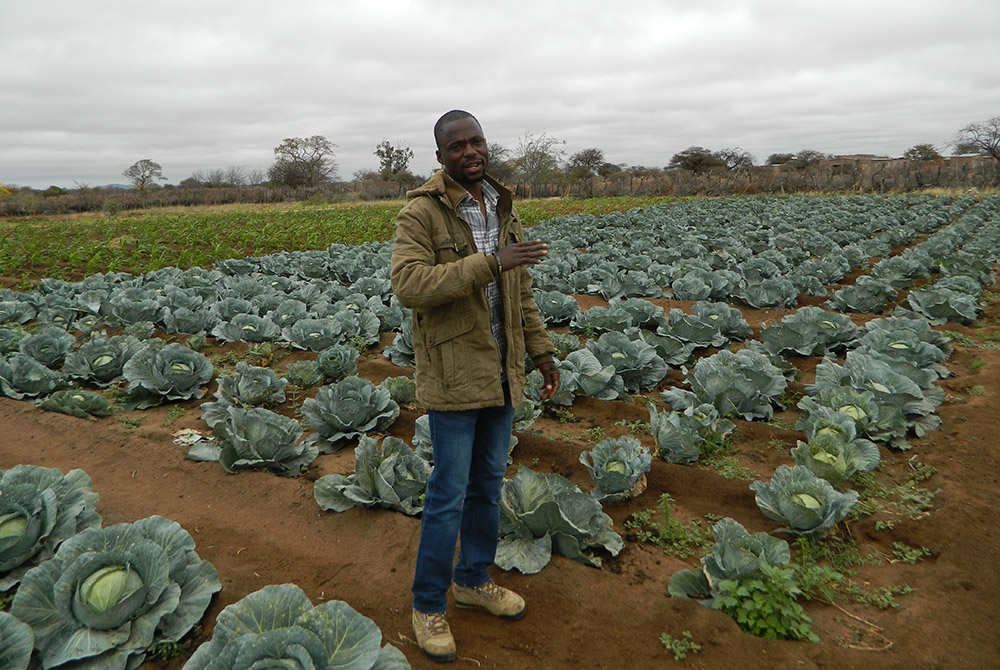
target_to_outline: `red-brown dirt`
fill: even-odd
[[[506,668],[671,668],[674,661],[659,639],[662,632],[678,638],[687,630],[702,649],[682,662],[688,667],[848,668],[926,670],[1000,667],[1000,571],[996,568],[1000,552],[1000,452],[996,440],[1000,424],[1000,350],[958,345],[948,364],[954,375],[939,382],[949,395],[938,411],[944,424],[904,453],[882,448],[884,478],[899,483],[923,463],[937,471],[919,486],[936,492],[930,512],[906,515],[884,511],[842,524],[837,533],[855,540],[862,556],[880,555],[877,565],[861,566],[853,580],[867,590],[908,585],[913,593],[896,595],[897,608],[882,610],[842,597],[836,606],[814,601],[804,604],[820,643],[769,641],[743,633],[727,615],[666,593],[673,572],[698,565],[696,558],[681,560],[635,538],[623,524],[632,513],[654,507],[661,492],[673,496],[675,516],[686,521],[712,515],[733,517],[751,531],[774,531],[779,525],[760,514],[746,480],[723,478],[718,470],[653,461],[646,491],[631,501],[604,505],[618,532],[628,539],[626,550],[596,570],[557,555],[537,576],[494,570],[495,579],[525,595],[530,610],[522,621],[504,622],[479,613],[453,609],[449,618],[460,649],[456,667]],[[356,508],[341,514],[320,511],[312,496],[313,481],[321,475],[353,471],[353,449],[319,457],[305,475],[287,479],[262,472],[227,474],[219,464],[185,461],[185,448],[173,443],[173,433],[186,427],[208,432],[194,401],[90,421],[42,411],[27,403],[0,398],[0,469],[23,463],[68,469],[83,468],[93,480],[105,526],[157,514],[178,522],[196,539],[198,555],[216,565],[223,585],[200,626],[186,639],[183,654],[165,665],[177,670],[197,645],[207,639],[220,609],[267,584],[296,583],[316,602],[340,598],[377,623],[387,641],[399,647],[415,668],[438,667],[422,657],[411,640],[409,591],[420,521],[393,511]],[[509,474],[519,465],[564,475],[586,492],[592,485],[578,455],[592,446],[597,427],[605,438],[629,433],[627,422],[649,421],[643,397],[629,403],[578,399],[571,409],[575,423],[541,417],[520,439]],[[739,422],[733,452],[739,464],[767,480],[778,464],[793,464],[788,450],[802,434],[792,429],[798,412],[789,409],[770,422]],[[360,375],[375,382],[404,373],[374,350],[361,360]],[[389,432],[409,440],[421,409],[405,409]],[[914,564],[893,560],[893,541],[931,552]],[[993,298],[979,325],[987,335],[1000,331],[1000,300]],[[787,311],[744,311],[755,331]],[[818,359],[792,359],[803,373],[794,390],[809,382]],[[977,337],[977,329],[949,325],[944,328]],[[681,372],[672,370],[664,385],[684,381]],[[876,529],[876,521],[892,521],[892,529]],[[580,296],[584,307],[601,301]],[[690,305],[656,300],[664,307]],[[122,419],[142,421],[131,428]],[[161,666],[148,660],[145,670]]]

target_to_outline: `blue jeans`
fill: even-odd
[[[500,489],[506,469],[514,410],[509,400],[506,405],[472,410],[429,412],[429,424],[434,460],[434,466],[428,484],[422,515],[421,532],[412,591],[414,608],[425,613],[444,612],[447,605],[447,593],[452,581],[461,586],[476,587],[489,581],[487,567],[493,564],[498,538]],[[461,535],[461,544],[457,564],[452,568],[456,544]]]

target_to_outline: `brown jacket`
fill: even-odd
[[[440,170],[421,187],[407,193],[408,201],[397,217],[391,268],[392,289],[397,299],[412,310],[413,343],[418,401],[430,410],[461,410],[503,405],[504,397],[500,377],[500,354],[491,331],[485,286],[497,277],[496,259],[477,252],[469,226],[459,216],[457,206],[467,192]],[[515,405],[522,399],[525,380],[524,358],[526,350],[536,364],[552,361],[554,348],[537,312],[530,276],[525,265],[502,272],[501,279],[507,348],[506,372],[512,400]],[[500,225],[499,248],[524,239],[522,227],[512,206],[511,192],[490,177],[486,178],[501,195],[497,206]]]

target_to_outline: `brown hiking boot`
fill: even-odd
[[[412,623],[414,632],[419,649],[429,658],[438,662],[446,662],[453,661],[456,657],[456,645],[447,621],[445,612],[433,613],[423,613],[413,608],[412,615]]]
[[[479,587],[463,587],[457,584],[453,584],[453,595],[455,604],[459,607],[482,610],[506,620],[519,620],[526,614],[526,605],[524,599],[514,592],[498,585],[491,580]]]

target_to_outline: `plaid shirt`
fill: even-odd
[[[458,203],[458,209],[471,231],[478,252],[491,255],[498,250],[499,238],[499,221],[497,213],[499,194],[493,186],[484,180],[480,182],[486,206],[486,217],[484,217],[478,201],[468,194]],[[494,281],[486,285],[485,291],[490,311],[491,329],[499,349],[501,364],[501,380],[506,382],[506,345],[504,331],[504,321],[500,281],[498,276]]]

